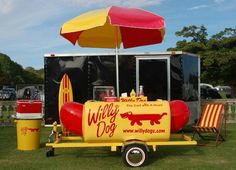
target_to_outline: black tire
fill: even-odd
[[[47,157],[51,157],[54,156],[54,148],[50,149],[49,149],[46,154]]]
[[[145,146],[144,145],[136,144],[132,144],[127,146],[126,146],[123,153],[122,152],[122,157],[125,164],[130,167],[137,167],[142,166],[146,164],[148,159],[148,152]]]
[[[50,151],[47,151],[46,153],[46,157],[50,157]]]

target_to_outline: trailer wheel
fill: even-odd
[[[54,156],[54,148],[50,149],[49,149],[46,154],[47,157],[51,157]]]
[[[148,157],[148,153],[146,147],[144,145],[132,144],[130,145],[129,145],[125,148],[123,154],[122,152],[122,157],[124,162],[127,166],[134,167],[138,167],[144,165],[147,161]]]

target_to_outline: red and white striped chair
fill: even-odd
[[[199,119],[198,120],[197,124],[193,126],[194,130],[193,137],[194,137],[196,133],[204,140],[215,140],[215,142],[216,142],[214,146],[218,146],[217,145],[219,141],[223,141],[225,140],[223,136],[221,134],[221,128],[224,122],[225,136],[226,134],[226,120],[224,114],[224,104],[218,103],[213,103],[211,104],[207,104]],[[204,144],[209,146],[212,144]]]

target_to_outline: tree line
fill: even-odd
[[[32,67],[28,67],[24,69],[22,66],[15,62],[10,59],[10,57],[4,54],[0,53],[0,85],[7,85],[14,86],[17,84],[43,84],[44,80],[44,70],[42,69],[36,70]]]

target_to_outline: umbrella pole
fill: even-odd
[[[115,50],[116,56],[116,86],[117,90],[116,88],[117,97],[119,97],[119,65],[118,61],[119,63],[118,58],[118,50],[117,45]]]
[[[118,53],[118,27],[115,27],[115,31],[116,45],[115,53],[116,57],[116,91],[117,95],[115,95],[119,98],[120,97],[119,94],[120,96],[119,91],[119,68]]]

